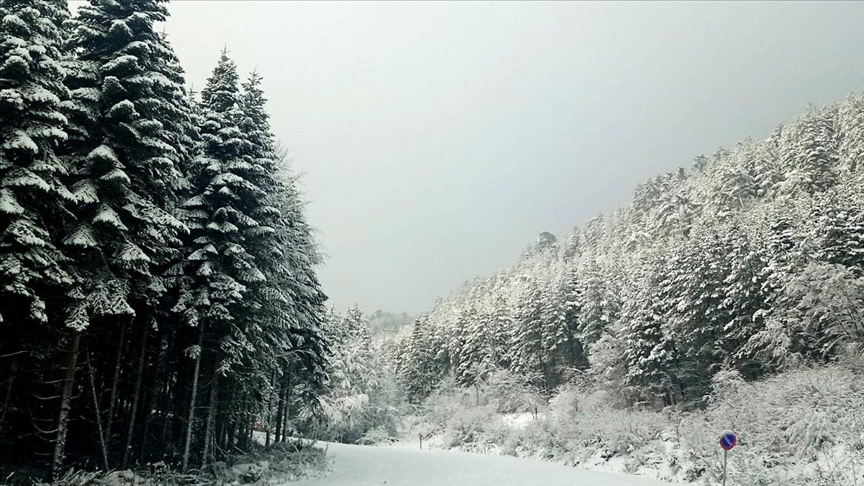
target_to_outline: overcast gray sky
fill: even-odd
[[[174,1],[166,29],[191,82],[202,87],[224,44],[243,72],[256,68],[264,76],[274,132],[289,149],[309,200],[308,213],[328,258],[319,275],[333,305],[418,313],[429,308],[435,298],[474,276],[488,274],[512,262],[544,230],[564,236],[575,225],[627,202],[638,183],[749,136],[766,137],[775,126],[806,110],[808,103],[823,105],[864,90],[864,2],[766,3],[612,3],[558,2],[446,3],[442,2],[320,3],[229,1]]]

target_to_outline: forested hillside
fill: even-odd
[[[200,94],[187,93],[182,69],[166,36],[153,29],[168,16],[164,0],[93,0],[72,17],[65,0],[0,1],[0,363],[0,469],[19,464],[58,475],[69,466],[112,469],[161,460],[183,469],[201,466],[249,446],[252,421],[278,407],[280,420],[284,403],[290,396],[311,402],[325,381],[327,343],[320,330],[325,298],[313,269],[319,259],[295,181],[284,163],[268,121],[261,76],[253,72],[244,82],[225,51]]]
[[[462,386],[482,382],[497,370],[508,370],[547,392],[567,382],[586,381],[611,393],[622,405],[658,407],[675,404],[690,408],[705,405],[713,375],[729,369],[750,380],[800,363],[824,363],[850,349],[860,353],[864,339],[864,117],[864,98],[856,95],[832,106],[811,109],[787,125],[780,126],[765,140],[745,140],[732,149],[698,157],[692,166],[659,176],[639,186],[631,204],[577,226],[563,242],[547,232],[512,267],[469,283],[440,300],[430,312],[415,321],[412,334],[396,349],[399,375],[414,402],[425,398],[451,373]]]

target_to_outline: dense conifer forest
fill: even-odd
[[[145,469],[155,463],[174,471],[213,471],[220,461],[300,438],[374,444],[420,439],[444,447],[461,447],[575,462],[577,455],[626,456],[644,466],[650,454],[671,462],[669,479],[717,481],[719,475],[710,428],[743,428],[741,455],[754,484],[849,484],[864,448],[859,418],[864,357],[864,97],[858,92],[828,107],[812,107],[762,140],[750,139],[640,184],[629,204],[580,224],[562,238],[545,231],[511,266],[456,288],[419,317],[379,311],[367,318],[359,307],[329,309],[315,269],[322,261],[297,180],[271,128],[261,74],[240,74],[227,49],[213,51],[214,67],[201,92],[188,91],[183,68],[161,26],[168,17],[167,0],[91,0],[73,14],[66,0],[0,0],[0,483],[12,472],[43,479],[62,477],[69,470]]]
[[[261,76],[253,72],[242,80],[233,61],[223,51],[203,90],[197,94],[186,91],[183,70],[166,37],[153,29],[168,16],[165,0],[94,0],[72,16],[64,0],[0,1],[0,321],[0,467],[19,464],[58,475],[70,467],[111,469],[162,460],[179,468],[199,467],[249,445],[255,418],[278,408],[277,441],[288,424],[287,396],[315,396],[324,384],[327,343],[320,330],[324,297],[313,268],[319,259],[298,189],[269,125]]]
[[[651,476],[664,481],[720,484],[726,470],[716,436],[725,428],[738,432],[729,485],[844,485],[860,483],[864,431],[860,417],[864,350],[864,96],[854,95],[829,107],[813,107],[763,140],[750,139],[638,186],[632,203],[579,225],[562,240],[547,231],[509,267],[456,288],[410,324],[384,334],[357,307],[325,315],[324,330],[332,338],[331,382],[319,399],[323,413],[318,417],[299,406],[298,425],[304,434],[321,439],[358,444],[387,444],[392,442],[550,460],[573,466]]]
[[[722,371],[734,371],[751,380],[804,363],[826,363],[846,352],[860,353],[864,342],[864,117],[864,98],[857,94],[831,106],[810,109],[790,123],[778,127],[766,140],[747,139],[733,148],[697,158],[692,165],[654,178],[637,187],[632,203],[577,226],[563,241],[546,232],[514,265],[495,274],[469,282],[438,301],[434,308],[415,322],[398,355],[399,371],[414,401],[424,399],[446,375],[453,374],[459,384],[469,386],[504,368],[548,392],[575,378],[586,379],[615,394],[624,405],[658,407],[680,404],[689,408],[705,406],[713,376]]]

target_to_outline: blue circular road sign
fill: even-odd
[[[721,446],[724,450],[731,450],[735,446],[737,442],[737,438],[734,432],[730,430],[726,430],[721,433],[719,442]]]

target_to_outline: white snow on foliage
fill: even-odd
[[[110,72],[120,68],[130,68],[136,65],[138,60],[137,56],[129,55],[122,55],[104,64],[101,68],[101,72]]]
[[[3,185],[9,187],[31,187],[46,192],[50,191],[50,187],[46,181],[37,175],[26,169],[19,168],[10,172],[2,182]]]
[[[12,214],[22,214],[24,211],[23,207],[18,203],[12,191],[6,188],[0,189],[0,213],[9,215]]]
[[[25,99],[32,103],[47,104],[56,104],[60,103],[60,99],[55,94],[48,90],[39,86],[34,85],[22,93]]]
[[[38,147],[28,134],[22,131],[17,131],[7,142],[3,144],[3,148],[11,150],[21,150],[35,154],[39,152]]]

